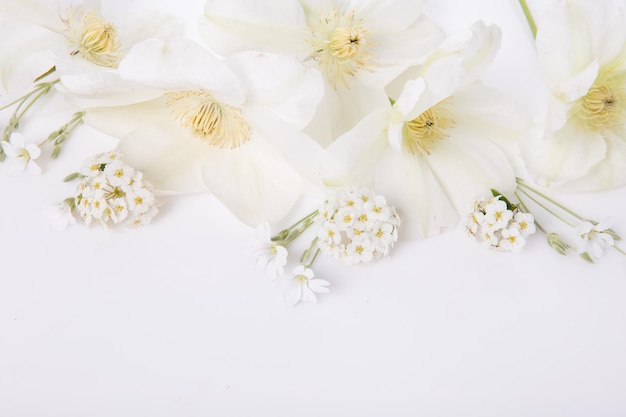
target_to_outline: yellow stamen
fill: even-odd
[[[187,129],[200,138],[221,149],[235,149],[250,140],[251,133],[248,125],[242,115],[241,110],[219,102],[212,97],[209,93],[203,90],[197,91],[186,91],[167,93],[167,105],[173,107],[172,114],[182,127]]]
[[[369,30],[365,28],[363,19],[357,19],[355,9],[341,15],[337,9],[321,17],[319,22],[311,27],[313,37],[311,41],[314,51],[311,56],[318,64],[320,70],[335,89],[340,85],[348,88],[348,77],[355,77],[361,70],[367,70],[373,66],[376,58],[367,51],[369,45],[368,38],[371,34]]]
[[[61,19],[65,25],[69,42],[75,48],[69,55],[80,55],[87,60],[97,65],[107,67],[117,67],[121,58],[118,52],[121,46],[115,27],[110,23],[104,20],[92,11],[85,11],[81,8],[75,9],[70,6],[66,17]]]
[[[455,125],[451,112],[445,107],[450,99],[446,99],[422,113],[416,118],[408,122],[405,122],[403,128],[403,146],[404,150],[412,154],[425,156],[430,155],[430,151],[435,147],[437,143],[449,135],[445,132]]]

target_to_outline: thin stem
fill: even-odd
[[[537,29],[535,21],[529,8],[525,0],[519,0],[519,3],[523,11],[528,24],[533,36],[533,38],[536,38],[537,33]]]
[[[318,239],[317,237],[312,240],[312,241],[308,249],[305,250],[302,255],[300,259],[300,263],[305,266],[310,267],[317,256],[317,252],[319,252],[319,247],[318,250],[314,255],[313,259],[307,265],[305,262],[308,258],[310,253],[315,246],[316,246]]]
[[[517,191],[513,194],[517,197],[520,205],[526,213],[531,213],[527,206]],[[545,228],[538,222],[536,218],[535,217],[534,222],[535,226],[546,235],[548,234]]]
[[[539,201],[531,195],[525,190],[521,188],[518,190],[529,198],[539,206],[555,217],[571,227],[575,228],[577,226],[572,223],[566,220],[562,217],[560,216],[554,211]]]
[[[624,255],[626,255],[626,251],[625,251],[617,246],[615,245],[613,245],[613,248],[619,252]]]
[[[276,242],[282,245],[287,245],[298,237],[313,224],[316,217],[320,211],[316,210],[301,219],[293,225],[288,228],[283,230],[276,235],[271,238],[271,242]]]
[[[571,215],[577,219],[583,221],[588,221],[576,213],[555,200],[535,189],[529,185],[521,178],[516,179],[518,185],[530,191],[552,204]],[[534,199],[533,197],[533,201],[537,201]]]

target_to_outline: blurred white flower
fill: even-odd
[[[588,221],[583,221],[576,228],[576,232],[580,239],[578,247],[578,253],[582,255],[587,255],[592,262],[595,263],[603,256],[605,249],[614,246],[614,237],[608,232],[610,225],[606,222],[601,222],[594,224]]]
[[[427,64],[414,69],[417,78],[410,79],[404,85],[393,106],[388,105],[363,119],[357,126],[328,147],[322,171],[325,186],[338,187],[348,184],[369,184],[394,204],[403,220],[403,234],[410,238],[428,237],[455,226],[468,201],[475,195],[486,194],[493,187],[508,193],[515,189],[515,167],[521,164],[517,142],[525,121],[509,100],[478,82],[477,79],[493,58],[499,46],[500,30],[477,21],[461,39],[451,38],[427,60]]]
[[[273,278],[283,275],[284,267],[287,264],[288,252],[286,247],[276,242],[272,241],[271,229],[269,223],[263,223],[257,227],[257,235],[255,239],[249,241],[248,248],[257,270],[265,270],[270,277]]]
[[[292,57],[253,52],[239,54],[223,60],[207,49],[189,40],[178,39],[167,42],[154,39],[136,45],[121,63],[119,89],[109,83],[103,85],[89,76],[64,76],[64,88],[86,111],[85,122],[122,139],[119,148],[130,165],[142,170],[159,190],[173,192],[190,192],[211,191],[243,222],[256,225],[265,221],[276,222],[285,215],[310,181],[304,177],[313,175],[321,149],[317,143],[302,133],[302,129],[311,119],[322,94],[322,81],[319,74],[303,66]],[[126,90],[127,83],[134,83],[131,91]]]
[[[50,203],[44,206],[44,217],[49,220],[52,228],[59,231],[65,230],[70,224],[75,224],[76,220],[72,213],[72,207],[73,201],[71,198],[71,205],[69,201],[64,201],[56,203]]]
[[[284,299],[287,304],[292,306],[302,301],[316,302],[317,300],[316,293],[328,293],[330,284],[328,281],[314,278],[314,273],[312,269],[301,264],[293,270],[292,276],[285,280],[285,286],[283,294]]]
[[[388,100],[384,89],[387,84],[408,67],[422,62],[444,37],[440,28],[421,13],[424,1],[418,0],[366,0],[362,1],[318,0],[260,2],[253,0],[207,0],[199,32],[210,47],[225,55],[244,50],[254,50],[295,55],[305,64],[320,71],[325,79],[325,95],[315,118],[307,131],[324,146],[352,127],[365,116]]]
[[[8,173],[11,175],[19,175],[24,173],[31,174],[41,174],[41,169],[35,161],[41,154],[41,149],[34,143],[25,144],[24,138],[19,132],[14,132],[9,141],[0,141],[0,144],[6,156],[4,163],[8,165]]]
[[[552,94],[549,101],[549,113],[543,137],[530,156],[530,166],[544,185],[557,186],[572,190],[596,190],[616,187],[626,183],[626,101],[626,9],[613,0],[600,0],[592,2],[581,0],[559,0],[553,1],[539,22],[536,43],[539,60],[545,81]]]

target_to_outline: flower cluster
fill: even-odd
[[[468,215],[465,227],[467,234],[475,238],[484,245],[494,249],[516,253],[522,250],[528,236],[535,233],[536,229],[533,215],[519,210],[517,206],[512,206],[501,194],[490,198],[477,198],[473,203],[473,211]]]
[[[316,235],[302,255],[292,274],[282,280],[284,288],[284,299],[290,306],[302,301],[316,301],[316,293],[328,293],[330,282],[316,278],[312,266],[320,252],[324,253],[349,265],[365,263],[387,255],[397,240],[400,220],[395,208],[387,203],[385,198],[364,187],[353,187],[340,192],[337,198],[326,200],[319,209],[312,212],[288,228],[273,236],[267,223],[260,225],[257,229],[257,237],[249,243],[250,254],[258,270],[265,270],[271,278],[281,277],[288,260],[288,246],[314,224],[318,227]]]
[[[400,223],[400,219],[394,207],[389,205],[383,196],[374,194],[371,190],[361,187],[342,191],[338,199],[325,201],[321,209],[318,220],[320,224],[318,235],[318,244],[323,252],[350,265],[367,262],[386,255],[398,239],[398,227]]]
[[[142,180],[143,174],[139,171],[125,164],[116,152],[110,152],[97,155],[85,161],[79,172],[69,177],[80,179],[73,198],[74,208],[87,226],[93,222],[105,226],[109,223],[131,225],[141,225],[149,223],[158,211],[151,185],[147,182]]]

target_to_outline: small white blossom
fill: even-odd
[[[585,221],[576,226],[576,232],[580,239],[578,250],[578,254],[586,254],[593,263],[597,262],[603,255],[605,249],[614,246],[614,239],[608,231],[609,226],[606,221],[595,224]]]
[[[532,214],[519,211],[518,207],[509,208],[507,203],[498,196],[488,199],[480,197],[474,199],[471,210],[466,219],[465,230],[467,234],[486,246],[494,249],[516,253],[520,252],[526,242],[527,237],[537,231]]]
[[[283,275],[285,266],[287,262],[288,254],[286,247],[276,242],[272,241],[271,236],[271,230],[268,223],[263,223],[257,227],[257,237],[249,242],[249,251],[257,270],[265,270],[268,275],[273,278]]]
[[[394,207],[387,204],[383,196],[377,195],[364,187],[345,189],[336,200],[327,200],[319,210],[320,214],[317,220],[321,226],[318,233],[318,245],[323,252],[350,265],[369,262],[387,254],[398,238],[398,229],[400,220]]]
[[[330,284],[328,281],[314,278],[314,273],[312,269],[301,264],[293,270],[292,276],[285,281],[285,286],[283,296],[286,303],[292,306],[302,301],[316,302],[317,300],[316,293],[328,293]]]
[[[77,212],[85,224],[89,225],[94,221],[103,226],[110,222],[114,224],[139,225],[148,224],[158,211],[151,185],[147,182],[142,180],[142,174],[124,163],[116,152],[110,152],[97,155],[85,161],[79,172],[82,177],[76,188],[74,198]]]
[[[8,159],[5,161],[9,165],[8,169],[9,175],[19,175],[23,173],[34,174],[41,174],[41,168],[34,162],[41,154],[40,148],[35,144],[25,144],[23,136],[15,131],[11,136],[10,141],[0,141],[2,148]]]

